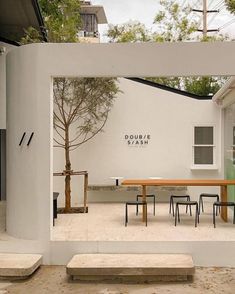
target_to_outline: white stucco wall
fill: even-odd
[[[117,97],[104,130],[92,139],[71,153],[72,170],[87,170],[89,174],[89,184],[115,184],[114,180],[110,179],[111,176],[122,176],[126,178],[146,178],[156,176],[160,176],[164,178],[216,178],[221,176],[220,159],[220,108],[210,100],[198,100],[171,92],[146,85],[126,79],[120,78],[118,84],[122,93]],[[215,125],[216,162],[218,170],[199,170],[195,171],[191,169],[192,163],[193,125]],[[129,147],[124,135],[139,135],[150,134],[149,144],[142,147]],[[80,204],[83,198],[82,183],[75,175],[72,179],[72,198],[75,206],[79,196]],[[60,148],[54,148],[54,171],[64,171],[64,151]],[[89,201],[99,201],[101,194],[105,194],[107,200],[119,201],[118,192],[108,193],[89,192]],[[54,180],[54,191],[60,191],[59,204],[64,205],[64,179],[57,176]],[[204,191],[206,187],[201,187],[198,191]],[[198,198],[198,194],[194,192],[196,199]],[[215,191],[211,186],[209,190]]]
[[[3,43],[5,42],[0,42],[0,47],[1,47],[5,48],[5,52],[2,53],[2,55],[0,55],[0,129],[6,129],[6,56],[8,52],[14,48],[16,47],[14,46],[9,44]]]
[[[40,251],[45,255],[44,263],[50,263],[50,229],[52,225],[53,157],[53,137],[52,114],[53,108],[51,96],[51,77],[56,76],[162,76],[195,75],[233,75],[235,70],[235,58],[233,53],[235,49],[235,42],[227,43],[192,43],[156,44],[152,43],[142,44],[33,44],[14,49],[7,56],[7,152],[7,233],[20,238],[35,239],[40,243]],[[25,143],[20,149],[19,140],[25,130],[28,137],[31,132],[35,133],[32,142],[28,148]],[[167,170],[163,165],[161,174],[168,174]],[[184,167],[179,166],[180,173],[185,173]],[[165,133],[159,128],[164,138]],[[103,152],[99,148],[96,152]],[[95,140],[101,140],[98,136]],[[130,175],[133,171],[128,171]],[[107,174],[111,173],[110,169]]]

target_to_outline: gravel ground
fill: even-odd
[[[68,277],[64,266],[41,266],[41,268],[29,279],[22,281],[0,281],[0,294],[14,293],[15,294],[41,294],[56,293],[97,294],[159,294],[171,293],[178,294],[202,294],[207,293],[222,294],[235,294],[235,268],[196,268],[196,272],[193,282],[188,282],[147,284],[136,284],[90,283],[72,282]]]

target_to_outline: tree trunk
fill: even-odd
[[[69,131],[66,127],[65,134],[65,168],[66,172],[65,181],[65,212],[69,212],[71,208],[71,178],[70,174],[71,170],[71,166],[69,150]]]

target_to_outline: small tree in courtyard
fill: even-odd
[[[54,140],[55,144],[54,147],[63,148],[65,157],[65,169],[66,173],[65,180],[65,212],[69,212],[71,208],[71,177],[70,175],[72,171],[70,157],[70,152],[74,150],[92,138],[102,130],[107,120],[109,112],[113,104],[115,97],[119,90],[116,84],[116,80],[112,78],[55,78],[53,86],[54,98],[54,131],[55,129]]]

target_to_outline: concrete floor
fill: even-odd
[[[230,241],[235,240],[235,225],[233,225],[230,217],[229,222],[225,223],[218,216],[216,220],[217,227],[213,228],[212,217],[212,203],[205,203],[205,213],[201,214],[200,223],[196,229],[194,226],[194,218],[186,214],[184,209],[181,210],[181,223],[174,227],[174,218],[169,213],[169,203],[156,203],[156,216],[152,214],[152,207],[149,203],[148,210],[148,227],[142,221],[142,215],[135,216],[135,207],[130,207],[129,216],[129,222],[127,227],[124,226],[124,210],[125,208],[123,203],[93,203],[89,205],[89,210],[88,214],[58,214],[58,218],[55,221],[55,226],[53,227],[51,236],[53,241],[142,241]],[[229,215],[232,213],[229,210]]]
[[[55,294],[59,293],[70,294],[76,293],[77,294],[155,294],[159,293],[164,294],[205,294],[218,294],[222,293],[227,294],[233,294],[235,287],[235,269],[227,268],[197,268],[193,282],[162,283],[150,284],[123,284],[91,283],[72,282],[68,277],[64,266],[42,266],[32,277],[24,281],[0,281],[0,293],[3,294]]]

